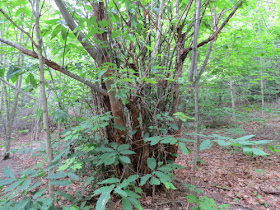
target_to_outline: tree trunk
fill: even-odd
[[[265,104],[264,95],[264,87],[263,72],[263,68],[262,70],[261,68],[261,78],[260,82],[261,90],[261,102],[262,110],[261,115],[263,119],[264,117],[264,108]],[[261,66],[262,69],[262,64],[263,63],[262,61],[262,57],[260,60]]]
[[[199,89],[198,82],[195,82],[194,88],[194,92],[195,110],[195,134],[196,134],[194,138],[195,138],[194,141],[195,139],[193,150],[193,169],[196,170],[197,168],[197,164],[199,157],[199,151],[200,139],[198,135],[197,135],[199,132],[199,98]]]
[[[18,101],[19,91],[15,90],[14,100],[13,102],[13,106],[11,112],[11,114],[9,114],[9,120],[7,124],[8,125],[6,129],[5,140],[6,140],[5,144],[6,144],[5,150],[3,158],[3,160],[9,159],[10,155],[11,142],[12,138],[12,134],[14,121],[17,109]],[[22,76],[21,74],[19,79],[16,85],[17,89],[20,89],[22,81]],[[10,110],[5,110],[8,111]],[[7,100],[6,101],[7,103]]]
[[[42,53],[42,40],[40,36],[40,29],[39,25],[40,13],[40,0],[35,0],[35,15],[36,19],[35,24],[36,37],[37,41],[37,48],[39,60],[40,80],[40,93],[41,101],[43,116],[43,123],[45,135],[45,139],[47,155],[48,159],[48,165],[50,165],[53,159],[53,152],[51,140],[50,135],[49,123],[48,108],[46,95],[45,90],[44,68],[44,61]],[[54,186],[49,183],[49,193],[52,198],[54,191]]]
[[[232,107],[233,119],[235,120],[236,119],[235,106],[235,100],[234,96],[233,83],[232,77],[230,77],[230,93],[231,97]]]
[[[0,124],[2,124],[2,119],[3,113],[2,112],[3,108],[4,96],[4,84],[1,80],[0,85],[1,83],[1,87],[0,102]]]
[[[261,74],[260,77],[261,77],[260,79],[261,95],[261,105],[262,109],[261,113],[261,117],[264,118],[264,108],[265,104],[264,95],[264,87],[263,70],[263,59],[261,56],[259,59],[261,71],[260,74]],[[261,21],[259,17],[258,24],[259,37],[259,41],[262,47],[260,48],[263,50],[264,50],[262,45],[264,45],[261,42],[261,32],[260,21]],[[257,2],[257,7],[256,12],[259,13],[259,2]]]
[[[198,134],[199,130],[199,116],[198,87],[198,81],[196,81],[197,73],[197,64],[198,60],[197,53],[197,46],[198,36],[200,25],[200,14],[201,4],[201,0],[197,0],[197,6],[195,14],[195,24],[194,33],[193,44],[192,59],[191,68],[189,76],[189,80],[194,86],[195,109],[195,133]],[[199,136],[195,134],[195,141],[193,147],[193,169],[196,170],[197,168],[197,161],[199,157]]]

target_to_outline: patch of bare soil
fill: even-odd
[[[229,204],[232,206],[228,209],[248,209],[269,210],[280,209],[280,157],[273,153],[267,157],[249,157],[233,148],[231,149],[224,149],[219,146],[215,146],[210,149],[202,151],[199,157],[206,163],[199,166],[197,171],[192,171],[191,161],[191,157],[181,153],[179,158],[177,159],[177,163],[187,168],[176,171],[176,175],[186,183],[191,183],[203,189],[205,195],[209,197],[214,198],[217,203],[222,204]],[[266,123],[260,123],[250,122],[238,125],[243,127],[241,136],[239,132],[235,132],[228,133],[229,129],[218,129],[213,130],[209,129],[204,132],[210,134],[216,133],[223,136],[238,137],[252,134],[256,136],[251,140],[274,140],[279,143],[280,119],[273,119]]]
[[[19,152],[13,153],[10,154],[10,158],[6,160],[2,160],[2,159],[4,152],[4,146],[3,148],[4,142],[0,140],[0,146],[1,144],[0,151],[0,180],[5,179],[7,178],[4,173],[4,168],[7,167],[11,168],[15,174],[15,175],[17,179],[20,175],[21,176],[20,172],[32,167],[33,166],[37,164],[39,160],[39,158],[33,157],[30,153],[24,154]],[[23,149],[26,148],[26,152],[29,147],[29,149],[33,149],[35,150],[41,147],[42,141],[37,141],[35,142],[30,140],[31,138],[31,134],[20,134],[15,137],[15,138],[16,139],[11,142],[11,150],[19,149]]]

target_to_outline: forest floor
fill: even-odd
[[[162,209],[166,210],[173,209],[189,209],[191,205],[185,197],[189,194],[195,194],[192,190],[197,189],[194,187],[184,187],[184,183],[192,184],[203,190],[202,195],[214,199],[218,206],[225,204],[230,204],[229,209],[250,209],[269,210],[280,209],[280,157],[275,154],[270,154],[269,157],[256,157],[258,158],[249,157],[244,154],[233,149],[225,149],[215,144],[211,149],[203,150],[200,155],[201,160],[205,163],[199,165],[197,171],[192,170],[191,155],[185,155],[180,151],[176,163],[186,167],[176,171],[176,184],[177,190],[171,192],[167,191],[156,193],[155,197],[147,196],[143,195],[141,200],[140,200],[144,209]],[[255,122],[251,121],[242,123],[229,124],[215,128],[208,128],[201,131],[206,135],[215,134],[237,138],[241,136],[254,134],[256,136],[251,140],[265,140],[270,139],[280,141],[280,118],[271,118],[263,122]],[[22,154],[16,153],[11,155],[10,159],[0,161],[0,180],[6,178],[2,170],[6,167],[10,167],[15,173],[16,177],[20,177],[20,172],[35,165],[41,161],[42,157],[33,157],[29,154]],[[19,134],[12,143],[12,149],[17,149],[27,147],[34,149],[40,148],[42,141],[38,141],[34,142],[30,141],[30,134]],[[122,205],[119,201],[111,205],[112,209],[118,209]],[[4,149],[0,146],[0,155],[2,157]],[[4,145],[1,140],[0,145]]]

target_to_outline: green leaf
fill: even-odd
[[[177,125],[170,123],[172,124],[169,124],[171,128],[177,131],[179,130],[177,129],[179,129]]]
[[[161,139],[162,141],[162,137],[158,136],[154,136],[154,137],[147,138],[144,140],[145,142],[150,141],[152,142],[149,144],[154,145],[156,145]]]
[[[131,203],[138,209],[141,210],[143,209],[140,202],[134,198],[130,197],[128,197],[128,199],[130,202]]]
[[[136,198],[136,199],[141,198],[141,196],[134,192],[130,190],[126,190],[126,192],[130,198],[131,197]]]
[[[243,152],[246,153],[253,153],[255,155],[260,156],[264,156],[269,155],[262,150],[263,149],[257,148],[243,147]]]
[[[213,140],[215,141],[221,146],[229,146],[233,143],[227,141],[221,140]]]
[[[0,180],[0,187],[7,185],[8,185],[16,180],[17,179],[6,179],[4,180]]]
[[[141,186],[145,185],[147,181],[148,181],[151,176],[152,178],[152,175],[151,174],[147,174],[143,176],[142,175],[141,180],[139,185]]]
[[[123,163],[127,163],[127,164],[131,163],[130,158],[126,156],[119,156],[119,160]]]
[[[130,202],[127,198],[123,197],[122,200],[122,205],[124,210],[133,210],[133,208]]]
[[[160,185],[161,181],[160,183],[160,180],[154,177],[152,177],[149,183],[152,185]]]
[[[213,145],[209,139],[206,140],[204,140],[200,145],[200,149],[199,147],[200,151],[207,149],[210,149],[212,146]]]
[[[172,136],[167,136],[166,138],[165,136],[161,142],[163,144],[171,144],[172,145],[177,143],[177,139]]]
[[[20,180],[15,182],[5,189],[4,193],[5,193],[12,190],[17,187],[24,182],[22,181],[24,180]]]
[[[12,78],[12,76],[20,72],[22,69],[13,65],[12,64],[9,68],[9,72],[8,70],[6,77],[7,81]]]
[[[154,173],[162,182],[167,181],[167,182],[171,182],[171,179],[169,175],[159,171],[155,171]]]
[[[191,203],[198,203],[199,201],[198,196],[196,196],[192,194],[188,195],[187,194],[188,202]]]
[[[158,170],[164,172],[168,172],[172,171],[172,168],[169,166],[160,166],[162,167],[158,168]]]
[[[89,32],[85,38],[87,39],[92,37],[93,36],[98,33],[99,29],[96,27],[91,27]]]
[[[274,153],[279,154],[280,152],[280,150],[277,148],[276,148],[273,146],[268,145],[267,148],[273,152],[276,152]]]
[[[41,183],[43,182],[36,182],[34,183],[25,190],[27,191],[31,191],[37,187],[43,184]]]
[[[129,150],[123,150],[119,152],[121,153],[120,154],[126,155],[137,154],[133,151]]]
[[[0,77],[3,77],[5,72],[5,69],[1,68],[0,69]]]
[[[120,34],[121,36],[121,30],[115,30],[117,31],[113,31],[112,34],[112,38],[115,38],[119,36]]]
[[[273,142],[275,140],[257,140],[259,141],[254,141],[254,145],[268,144]]]
[[[68,174],[61,171],[59,171],[56,175],[54,172],[50,173],[52,174],[46,177],[48,179],[58,179],[65,178],[67,175]]]
[[[31,199],[29,197],[21,201],[18,201],[14,207],[12,208],[15,209],[28,209],[28,207],[30,207],[32,203]]]
[[[153,158],[148,158],[147,160],[147,164],[150,169],[153,170],[156,168],[157,163],[155,159],[156,158],[151,157]]]
[[[117,150],[120,151],[124,150],[128,150],[130,146],[129,144],[123,144],[119,146]]]
[[[46,193],[47,188],[44,188],[38,191],[33,195],[33,199],[37,199],[38,197],[42,196],[45,191]]]
[[[4,173],[7,177],[15,179],[15,175],[13,171],[11,171],[13,170],[8,167],[5,167],[4,169]]]
[[[256,135],[248,135],[246,136],[245,136],[235,139],[235,141],[246,141],[246,140],[250,139]]]
[[[61,35],[63,40],[66,40],[67,38],[67,30],[63,25],[61,28]]]
[[[77,174],[71,173],[67,173],[67,176],[72,180],[79,180],[79,176],[75,175]]]
[[[37,88],[38,85],[36,80],[33,74],[30,73],[28,76],[27,81],[31,83],[29,84],[31,84],[33,88]]]
[[[139,175],[135,174],[136,175],[132,175],[127,178],[127,181],[132,182],[133,182],[139,178]]]
[[[112,154],[112,155],[107,157],[108,158],[105,158],[104,164],[106,165],[110,165],[114,163],[115,163],[116,159],[116,157],[115,156],[111,156],[116,154]]]
[[[55,120],[57,123],[60,122],[66,122],[69,116],[67,112],[63,110],[59,109],[58,109],[54,111],[54,116]]]
[[[115,186],[114,183],[113,185],[107,186],[102,187],[94,191],[94,195],[96,195],[104,193],[110,191],[111,192]]]
[[[118,188],[115,188],[114,192],[122,196],[123,197],[127,197],[127,193],[123,190],[117,187]]]
[[[72,182],[68,180],[55,180],[57,181],[53,181],[49,182],[53,185],[66,186],[67,186],[71,184],[72,184]]]
[[[31,179],[26,179],[22,185],[21,186],[21,190],[25,190],[28,186],[29,187],[31,183]]]
[[[179,144],[182,150],[183,154],[189,154],[190,152],[190,151],[185,144],[186,143],[180,142],[179,143]]]
[[[98,183],[99,184],[107,184],[120,183],[120,179],[116,178],[110,178],[106,179]]]
[[[51,39],[53,39],[61,30],[61,26],[59,23],[53,30],[51,35]]]
[[[64,197],[65,198],[70,201],[74,201],[75,200],[73,196],[67,193],[65,193],[61,191],[56,191],[55,193],[60,195]]]
[[[101,20],[103,21],[99,21],[98,24],[100,24],[101,27],[104,28],[108,26],[109,24],[109,22],[107,20],[103,19]]]
[[[164,184],[166,188],[167,189],[171,189],[176,190],[176,187],[170,182],[164,182]]]
[[[105,210],[106,205],[109,200],[111,196],[111,194],[110,194],[113,188],[109,188],[109,189],[101,194],[97,202],[96,207],[95,209],[98,210]]]
[[[55,23],[58,23],[60,19],[56,18],[58,19],[55,19],[45,20],[45,23],[52,25]]]
[[[178,113],[174,113],[174,116],[178,118],[184,122],[186,122],[188,120],[192,120],[195,118],[191,117],[190,117],[181,112],[176,112]]]

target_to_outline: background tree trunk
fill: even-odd
[[[201,4],[201,0],[197,0],[197,5],[195,15],[195,23],[193,41],[193,46],[192,57],[191,68],[190,72],[189,77],[190,82],[193,83],[194,87],[195,108],[195,130],[196,134],[198,134],[199,130],[199,112],[198,91],[198,81],[192,82],[197,79],[195,78],[198,76],[197,73],[197,64],[198,60],[197,51],[197,46],[198,36],[200,24],[200,14]],[[199,136],[195,135],[195,140],[193,148],[193,169],[196,170],[197,166],[197,161],[199,157]]]
[[[235,106],[235,99],[234,95],[233,82],[232,77],[230,77],[230,93],[231,99],[232,109],[233,119],[235,120],[236,119]]]
[[[11,146],[12,134],[13,129],[14,121],[16,114],[18,102],[19,91],[15,90],[14,100],[13,102],[13,106],[10,114],[8,114],[9,116],[7,119],[7,126],[5,136],[5,150],[4,154],[3,159],[4,160],[8,159],[10,156],[10,150]],[[19,80],[18,80],[16,85],[17,89],[20,89],[22,81],[22,75],[20,75]],[[8,112],[9,112],[9,109],[5,111]],[[7,98],[7,95],[6,96]],[[7,103],[7,100],[6,101]]]

